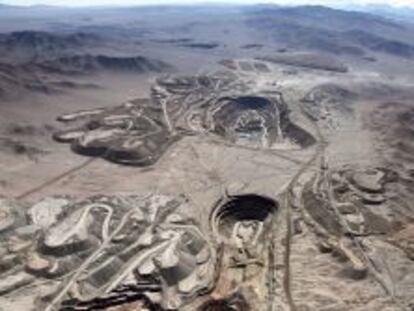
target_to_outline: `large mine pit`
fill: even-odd
[[[293,124],[289,119],[287,106],[281,94],[278,96],[262,96],[258,95],[233,97],[224,97],[217,101],[212,110],[213,131],[231,143],[259,148],[272,149],[285,149],[288,145],[292,148],[305,148],[313,144],[315,140],[310,134],[301,128]]]
[[[213,113],[214,127],[215,132],[231,142],[236,143],[240,143],[244,140],[250,141],[254,144],[255,142],[264,147],[272,146],[274,142],[283,140],[283,134],[280,125],[280,113],[277,105],[267,98],[255,96],[245,96],[247,97],[229,98],[224,98],[217,102],[218,109]]]

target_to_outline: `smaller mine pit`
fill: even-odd
[[[246,243],[256,243],[262,232],[265,226],[277,209],[277,203],[273,200],[269,198],[253,194],[235,196],[228,198],[224,198],[219,201],[213,211],[211,218],[211,223],[212,229],[218,240],[233,244]]]
[[[249,304],[246,300],[244,296],[238,293],[235,293],[229,297],[221,299],[216,299],[218,300],[212,299],[207,301],[199,307],[198,311],[248,311],[252,309]]]

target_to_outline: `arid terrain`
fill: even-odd
[[[414,26],[409,19],[397,19],[366,13],[337,10],[319,6],[283,7],[263,5],[251,6],[172,6],[117,8],[0,7],[0,311],[138,310],[337,311],[414,311]]]

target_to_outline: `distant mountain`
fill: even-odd
[[[27,93],[30,92],[46,94],[53,94],[60,93],[67,90],[74,89],[99,88],[96,84],[84,83],[68,80],[64,77],[57,78],[45,78],[41,72],[34,71],[33,68],[22,66],[0,63],[0,100],[10,100],[22,97]]]
[[[53,34],[49,32],[37,31],[20,31],[1,35],[0,38],[0,44],[6,45],[10,47],[31,48],[42,48],[46,49],[53,48],[58,48],[77,47],[98,42],[101,40],[97,35],[88,33],[83,33],[63,34],[61,35],[57,34]]]
[[[95,34],[82,32],[67,34],[53,34],[49,32],[37,31],[21,31],[3,34],[0,34],[0,53],[4,56],[11,56],[18,60],[29,60],[35,58],[45,58],[54,57],[70,50],[78,50],[82,48],[95,46],[101,43],[102,38]]]
[[[249,27],[257,28],[265,37],[287,48],[311,50],[335,54],[345,54],[357,56],[362,56],[367,52],[378,52],[404,58],[414,58],[414,39],[412,35],[414,27],[409,25],[369,13],[339,10],[320,6],[311,6],[289,7],[261,6],[255,9],[249,9],[247,13],[247,23]]]
[[[172,66],[164,62],[140,56],[132,57],[117,57],[102,55],[76,55],[51,60],[36,62],[32,62],[25,64],[10,64],[0,63],[0,100],[11,99],[16,98],[26,91],[47,94],[52,94],[61,92],[69,89],[90,88],[94,88],[98,87],[97,85],[78,83],[73,77],[73,75],[88,75],[104,71],[140,74],[151,72],[163,72],[172,69]]]
[[[86,54],[82,55],[78,55],[68,56],[36,63],[35,66],[45,72],[63,74],[89,74],[101,70],[105,70],[137,73],[156,72],[162,72],[172,68],[172,66],[164,62],[147,58],[142,56],[128,57],[121,57],[101,55],[95,55]]]
[[[254,8],[250,10],[252,14],[256,14],[263,17],[278,18],[282,20],[295,20],[300,21],[303,25],[315,23],[331,29],[333,25],[338,30],[351,28],[357,28],[367,26],[371,28],[378,27],[384,27],[401,28],[401,25],[391,20],[378,15],[370,14],[366,12],[350,11],[341,10],[323,6],[314,6],[310,5],[306,6],[284,7],[268,5],[270,6],[260,6],[255,9]]]
[[[53,88],[49,86],[41,79],[34,73],[18,66],[7,64],[0,63],[0,100],[12,99],[21,95],[22,91],[32,91],[46,93],[52,93],[54,92]]]
[[[343,38],[349,39],[351,41],[372,51],[381,52],[392,55],[407,58],[414,58],[414,45],[406,43],[401,41],[395,40],[389,40],[377,35],[372,34],[362,30],[354,30],[343,33]]]
[[[3,4],[0,3],[0,10],[9,9],[15,9],[20,7],[16,6],[15,6]]]
[[[354,5],[348,8],[357,11],[366,12],[377,15],[397,20],[405,20],[413,23],[414,17],[414,8],[406,6],[394,6],[382,4],[372,4],[370,5]]]
[[[172,66],[164,62],[142,56],[123,57],[104,54],[96,54],[90,53],[91,50],[95,51],[108,43],[108,39],[90,32],[56,33],[41,31],[19,31],[8,33],[0,34],[0,99],[12,98],[24,91],[39,92],[48,94],[58,92],[67,89],[74,89],[94,86],[80,84],[73,80],[73,75],[89,75],[104,71],[140,74],[150,72],[161,72],[171,69]]]

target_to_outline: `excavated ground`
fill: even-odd
[[[57,160],[63,171],[56,176],[42,175],[45,179],[9,200],[0,200],[0,306],[5,310],[123,310],[130,307],[140,310],[239,310],[295,310],[410,310],[414,298],[413,249],[412,245],[414,213],[412,206],[412,107],[410,103],[378,104],[374,95],[361,92],[370,88],[372,75],[323,66],[308,66],[295,74],[278,61],[244,60],[226,60],[210,71],[196,76],[165,76],[157,78],[151,89],[151,98],[131,100],[121,105],[68,113],[57,117],[62,127],[53,134],[56,141],[70,144],[73,154],[65,148],[39,160],[39,168],[46,168]],[[87,161],[77,154],[89,156]]]

